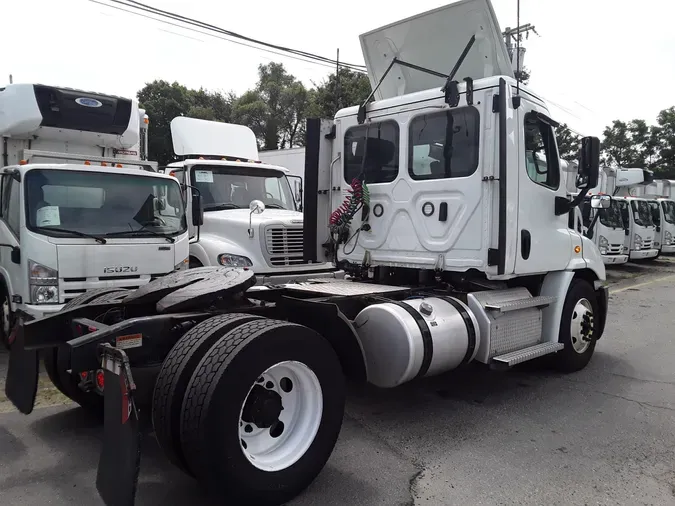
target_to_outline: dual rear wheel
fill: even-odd
[[[153,400],[152,420],[158,442],[173,463],[196,478],[214,495],[241,504],[271,505],[282,504],[303,491],[321,471],[333,450],[341,428],[345,401],[345,381],[337,356],[325,339],[307,327],[247,314],[233,313],[210,318],[195,326],[182,337],[167,356],[157,379]]]

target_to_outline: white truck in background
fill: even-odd
[[[251,129],[246,126],[182,117],[172,119],[171,128],[174,153],[184,159],[170,164],[162,170],[175,177],[184,186],[189,210],[194,195],[200,195],[204,212],[204,222],[199,232],[199,241],[190,245],[190,267],[210,266],[249,267],[255,272],[258,283],[283,283],[323,277],[343,277],[345,273],[335,270],[330,262],[309,262],[304,259],[303,215],[298,209],[298,203],[289,183],[289,170],[284,167],[261,162],[259,158],[256,138]],[[191,236],[195,236],[197,231],[191,230]]]
[[[616,170],[616,178],[608,178],[607,192],[619,203],[624,226],[628,229],[628,233],[625,237],[624,244],[628,250],[629,260],[648,260],[657,258],[660,254],[660,247],[656,246],[657,239],[656,226],[653,221],[651,208],[647,199],[634,196],[638,192],[639,187],[650,184],[653,180],[652,172],[638,168],[622,168]]]
[[[0,200],[0,310],[2,341],[7,345],[11,342],[10,332],[17,316],[28,320],[60,311],[66,303],[88,290],[116,287],[135,288],[177,269],[187,268],[189,245],[187,221],[179,185],[171,177],[155,172],[156,163],[147,160],[147,139],[148,117],[133,100],[79,90],[34,84],[10,84],[0,89],[0,134],[2,162]]]
[[[669,254],[675,253],[675,202],[673,199],[673,187],[675,181],[671,180],[656,180],[646,185],[636,187],[632,193],[636,196],[647,198],[652,212],[652,219],[656,227],[655,242],[655,247],[660,248],[660,253]]]
[[[611,195],[615,186],[617,168],[603,167],[600,171],[598,185],[589,191],[580,206],[585,233],[595,243],[599,250],[605,265],[618,265],[627,263],[629,259],[629,250],[625,242],[631,230],[624,225],[619,201],[613,198],[609,207],[605,209],[593,209],[591,205],[591,199],[593,195]]]
[[[259,156],[260,161],[267,164],[283,167],[289,170],[287,175],[296,199],[300,204],[299,210],[302,210],[303,200],[303,186],[305,167],[305,147],[294,148],[260,151]]]

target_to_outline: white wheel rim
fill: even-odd
[[[588,349],[593,338],[593,312],[591,303],[586,299],[582,297],[576,304],[572,313],[571,324],[570,328],[571,342],[573,348],[577,353],[582,354]]]
[[[314,441],[322,419],[323,399],[321,386],[315,373],[305,364],[295,361],[285,361],[272,366],[263,373],[249,391],[240,411],[239,424],[240,446],[247,459],[258,469],[269,472],[281,471],[293,465],[304,455]],[[250,400],[249,407],[253,405],[262,406],[255,401],[263,398],[267,399],[266,407],[267,411],[246,409]],[[279,397],[283,408],[276,418],[276,422],[270,424],[270,419],[276,414]],[[255,418],[264,417],[259,426],[251,421],[251,412],[256,412]]]

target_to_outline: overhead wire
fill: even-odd
[[[177,23],[173,23],[163,19],[159,19],[142,13],[129,10],[97,0],[88,0],[89,2],[103,6],[112,9],[120,11],[171,26],[202,35],[214,38],[260,51],[307,63],[319,65],[329,68],[334,68],[334,65],[326,64],[316,61],[264,48],[259,47],[229,38],[193,28]],[[166,32],[178,36],[182,36],[178,33]]]
[[[250,37],[207,23],[172,12],[164,10],[133,0],[108,0],[104,2],[96,0],[88,0],[95,3],[150,19],[205,35],[214,36],[213,33],[208,33],[203,30],[220,34],[222,37],[216,37],[233,43],[305,62],[334,67],[339,66],[356,72],[365,73],[365,66],[361,65],[342,62],[308,52],[270,43]],[[174,23],[148,15],[148,14],[180,22]],[[109,2],[129,8],[124,9],[111,4]],[[195,30],[189,26],[200,28],[200,30]],[[127,10],[134,9],[135,11]]]

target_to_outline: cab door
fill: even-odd
[[[567,213],[555,216],[555,202],[557,197],[566,198],[566,188],[561,176],[561,171],[554,130],[555,123],[547,117],[546,110],[534,103],[523,99],[516,115],[517,121],[519,164],[518,176],[519,188],[517,204],[518,208],[517,247],[515,267],[515,274],[533,274],[566,269],[573,255],[582,255],[573,251]]]

